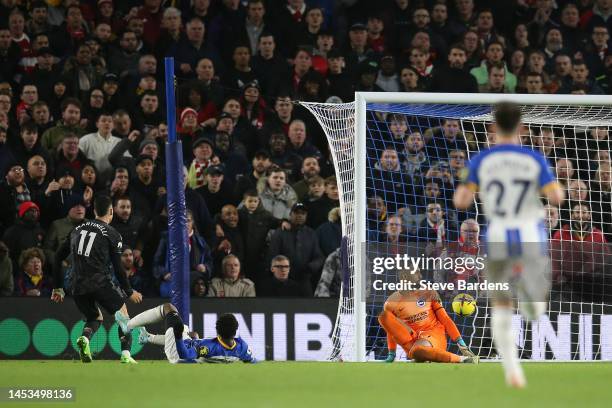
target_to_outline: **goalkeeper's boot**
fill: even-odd
[[[77,345],[79,352],[81,361],[84,363],[89,363],[93,360],[91,352],[88,338],[84,336],[80,336],[77,340]]]
[[[139,329],[138,344],[143,345],[149,343],[149,338],[150,334],[147,332],[145,326],[139,327]]]
[[[121,363],[124,364],[138,364],[138,363],[133,357],[125,355],[122,354],[120,360]]]
[[[393,363],[395,360],[396,356],[396,352],[394,351],[389,351],[387,357],[384,361],[386,363]]]
[[[479,364],[479,356],[473,355],[475,356],[465,356],[463,360],[461,361],[462,363],[471,364]]]
[[[120,327],[124,334],[125,333],[129,333],[128,326],[130,319],[127,315],[126,317],[120,310],[116,312],[114,316],[117,323]]]

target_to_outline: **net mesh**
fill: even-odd
[[[547,222],[553,270],[553,282],[547,314],[534,323],[527,323],[518,314],[513,318],[516,338],[522,358],[572,360],[612,359],[612,270],[607,243],[612,237],[612,180],[609,133],[612,122],[612,108],[603,106],[570,106],[535,105],[522,107],[524,126],[521,131],[522,144],[542,151],[548,159],[558,180],[567,191],[568,200],[559,207],[547,207]],[[452,196],[463,168],[472,156],[495,143],[495,134],[490,105],[416,104],[367,104],[366,169],[367,218],[365,250],[369,256],[409,253],[441,258],[449,254],[475,257],[479,255],[479,244],[469,245],[459,244],[462,225],[484,229],[485,219],[479,205],[468,211],[456,211],[452,204]],[[354,104],[323,104],[303,103],[316,117],[328,137],[339,183],[344,236],[348,238],[345,255],[347,274],[343,285],[330,359],[352,359],[355,345],[355,244],[355,200],[354,160],[356,141]],[[471,349],[484,358],[495,358],[489,326],[490,303],[486,293],[473,292],[479,305],[475,313],[467,318],[451,315]],[[389,292],[366,293],[366,353],[369,359],[383,359],[386,355],[386,334],[378,324],[377,317]],[[431,205],[443,211],[444,227],[432,230],[426,218]],[[423,269],[424,277],[434,281],[448,281],[448,277],[434,265]],[[447,311],[456,291],[442,294]],[[467,273],[467,279],[480,279]]]
[[[337,175],[342,221],[342,235],[349,238],[344,241],[342,258],[345,275],[343,280],[338,312],[332,340],[332,350],[330,350],[330,359],[335,360],[343,359],[352,354],[355,333],[354,320],[354,308],[352,302],[354,295],[355,242],[351,238],[355,233],[355,186],[353,181],[355,149],[355,107],[353,103],[339,104],[308,104],[302,104],[313,113],[326,134]]]

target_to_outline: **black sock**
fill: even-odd
[[[118,333],[121,345],[121,350],[124,351],[131,351],[132,337],[131,331],[126,334],[124,333],[123,332],[120,326],[118,326]]]
[[[82,333],[83,336],[87,337],[88,340],[91,340],[91,338],[97,331],[100,326],[101,322],[102,321],[96,320],[92,321],[88,321],[86,322],[84,327]]]
[[[175,338],[179,339],[182,338],[183,327],[183,323],[180,317],[177,312],[173,311],[166,315],[166,329],[173,328]]]

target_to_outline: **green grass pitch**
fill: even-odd
[[[193,364],[171,365],[162,361],[142,361],[137,365],[125,366],[116,361],[96,361],[86,365],[76,361],[2,361],[0,365],[0,387],[32,387],[36,386],[71,387],[75,389],[76,401],[71,403],[20,403],[0,405],[23,407],[29,406],[96,407],[266,407],[306,407],[310,408],[331,407],[455,407],[459,406],[480,407],[609,407],[612,399],[612,363],[524,363],[529,385],[525,390],[508,390],[502,382],[502,368],[496,363],[470,365],[393,363],[331,363],[265,362],[256,365],[238,364],[227,365]]]

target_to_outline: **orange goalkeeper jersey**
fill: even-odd
[[[419,332],[434,330],[445,330],[452,340],[455,340],[461,336],[456,326],[445,310],[441,303],[439,296],[436,291],[413,291],[405,295],[398,291],[392,294],[387,300],[384,305],[384,310],[389,311],[414,331]]]

